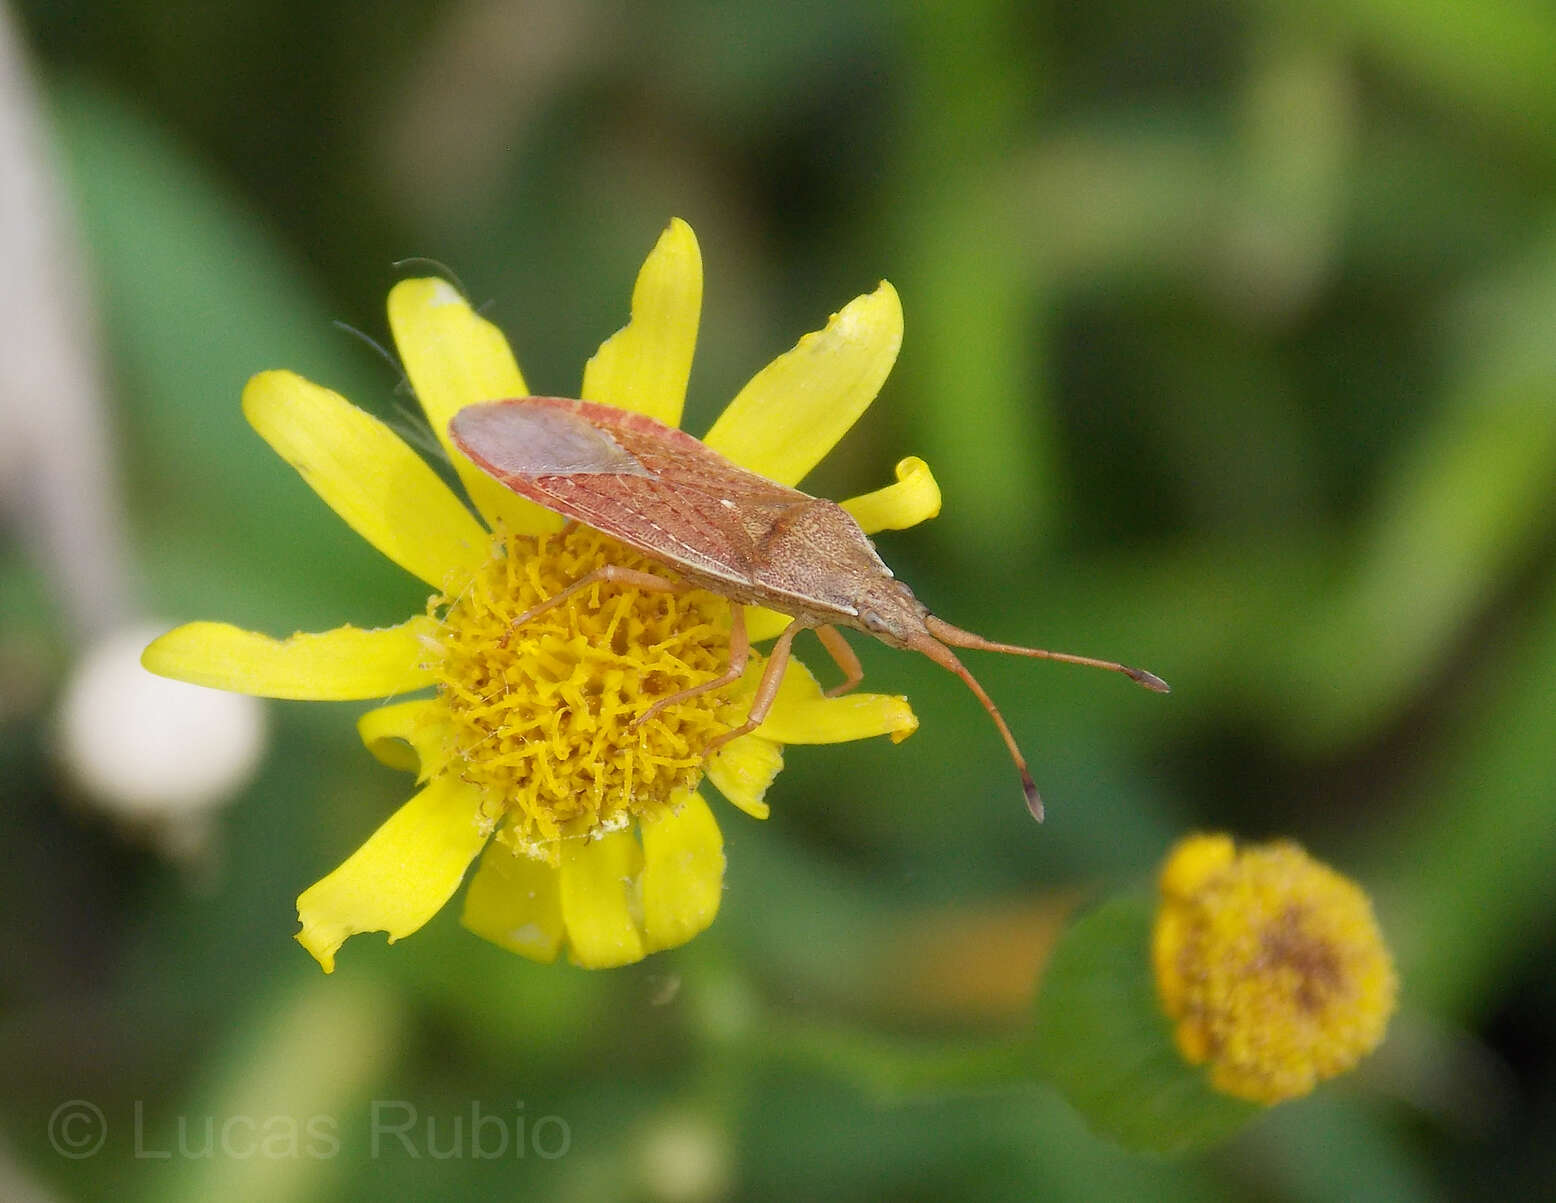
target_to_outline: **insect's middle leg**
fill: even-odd
[[[729,664],[726,672],[715,678],[701,683],[659,700],[629,725],[634,728],[644,723],[672,704],[677,704],[730,685],[739,679],[744,672],[749,658],[749,639],[742,605],[730,605],[731,622]]]
[[[675,581],[647,572],[607,564],[582,576],[549,598],[525,611],[510,623],[508,634],[565,602],[576,593],[599,584],[610,583],[629,585],[646,592],[683,593],[692,587],[685,582]]]
[[[836,665],[844,674],[844,681],[824,691],[824,696],[830,698],[842,695],[850,691],[862,681],[863,669],[857,655],[840,631],[835,626],[826,625],[816,628],[817,637]]]
[[[806,627],[796,620],[786,627],[774,643],[744,723],[721,734],[708,742],[704,749],[704,756],[709,755],[725,744],[754,730],[767,716],[776,698],[789,657],[794,637]]]

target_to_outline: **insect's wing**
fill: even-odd
[[[731,586],[732,593],[749,584],[763,561],[764,541],[785,513],[811,498],[738,467],[690,435],[643,415],[572,399],[527,398],[468,406],[457,413],[449,426],[454,443],[481,469],[522,496],[594,528],[663,562]]]

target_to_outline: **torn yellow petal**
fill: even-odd
[[[781,744],[810,744],[843,742],[889,734],[894,742],[899,742],[915,732],[919,723],[905,697],[856,692],[833,698],[826,698],[815,678],[804,664],[791,658],[770,713],[754,734]]]
[[[793,621],[793,616],[760,607],[746,606],[744,615],[747,627],[748,639],[753,643],[776,637]]]
[[[362,715],[357,722],[358,732],[366,747],[375,758],[392,768],[417,773],[421,782],[442,771],[448,759],[447,743],[449,736],[448,709],[442,699],[424,698],[378,707]]]
[[[205,686],[268,697],[308,700],[346,700],[379,699],[427,686],[433,676],[420,665],[429,657],[423,641],[434,634],[438,625],[429,617],[417,616],[395,627],[367,630],[346,626],[322,633],[297,633],[286,639],[275,639],[224,623],[196,622],[181,626],[152,642],[142,654],[142,665],[153,673]]]
[[[290,372],[269,370],[252,377],[243,393],[243,411],[254,428],[355,531],[390,559],[435,588],[459,588],[489,555],[490,536],[426,463],[383,423],[335,393]]]
[[[458,887],[466,869],[489,837],[492,823],[483,816],[480,791],[450,775],[439,776],[389,818],[350,858],[298,898],[299,940],[327,972],[333,972],[335,954],[346,938],[361,931],[387,931],[390,942],[419,930],[446,902]]]
[[[504,335],[495,325],[475,313],[452,285],[441,279],[410,279],[398,283],[389,294],[388,311],[391,330],[412,386],[432,428],[449,455],[473,503],[492,526],[500,521],[511,534],[537,534],[557,529],[561,522],[553,514],[511,492],[481,471],[450,443],[448,421],[465,405],[527,396],[529,392]]]
[[[648,415],[674,427],[679,424],[697,338],[702,296],[702,267],[698,245],[692,230],[683,220],[673,219],[639,272],[632,296],[630,323],[607,340],[585,367],[580,398]]]
[[[498,839],[488,844],[466,893],[461,922],[469,931],[508,950],[539,962],[550,962],[556,959],[565,935],[560,896],[560,870],[514,850]]]
[[[906,529],[938,515],[941,508],[941,492],[925,461],[916,457],[908,457],[901,460],[895,467],[896,483],[843,502],[843,508],[851,514],[868,535],[884,530]]]
[[[609,968],[637,962],[646,954],[641,928],[641,903],[638,893],[638,879],[643,863],[642,850],[632,830],[619,830],[594,840],[567,840],[560,846],[560,892],[561,909],[569,941],[571,959],[583,968]]]
[[[707,928],[717,915],[722,894],[725,862],[721,832],[706,802],[695,791],[684,795],[680,807],[642,824],[641,832],[643,848],[642,899],[645,938],[650,951],[679,947]]]
[[[798,344],[759,372],[733,400],[708,433],[704,442],[744,467],[786,485],[796,485],[835,445],[874,399],[895,361],[902,340],[902,311],[893,286],[883,281],[875,292],[856,298],[831,318],[825,329],[805,335]]]
[[[753,818],[764,820],[769,816],[770,807],[762,798],[783,766],[782,748],[775,743],[754,733],[734,739],[717,750],[704,764],[707,777],[727,801]]]

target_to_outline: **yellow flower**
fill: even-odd
[[[1209,1063],[1211,1084],[1231,1096],[1271,1104],[1308,1093],[1316,1083],[1350,1069],[1382,1040],[1395,1004],[1397,983],[1391,959],[1365,893],[1354,883],[1312,859],[1294,843],[1280,842],[1237,849],[1228,835],[1201,835],[1182,840],[1170,854],[1160,877],[1161,898],[1153,933],[1153,961],[1159,998],[1172,1021],[1178,1049],[1191,1064]]]
[[[521,626],[514,619],[604,563],[636,567],[646,563],[600,533],[563,522],[487,478],[448,443],[447,422],[465,404],[530,394],[504,336],[441,279],[400,282],[389,295],[389,321],[412,386],[484,525],[388,427],[334,393],[288,372],[264,372],[248,384],[242,401],[248,421],[363,538],[435,590],[426,612],[388,629],[299,633],[280,641],[220,623],[188,623],[152,643],[142,659],[152,672],[230,690],[282,698],[384,700],[431,686],[431,694],[383,704],[360,718],[361,738],[381,761],[417,773],[420,790],[338,868],[299,897],[300,940],[327,971],[350,934],[383,929],[392,941],[417,930],[451,897],[479,853],[461,919],[471,931],[530,958],[549,962],[563,949],[583,967],[618,966],[687,941],[714,921],[721,896],[725,857],[719,828],[697,789],[704,773],[731,803],[757,819],[767,815],[764,793],[782,766],[782,745],[910,735],[918,723],[904,699],[869,693],[827,698],[805,666],[793,660],[766,721],[704,758],[707,743],[745,718],[763,657],[731,689],[682,700],[639,722],[656,702],[720,674],[728,666],[731,604],[704,591],[670,595],[612,583],[585,590]],[[901,345],[901,311],[895,292],[884,281],[752,378],[705,438],[733,461],[785,484],[797,484],[872,402]],[[695,345],[702,293],[701,258],[691,228],[673,220],[639,272],[628,325],[604,343],[585,369],[580,396],[678,423]],[[867,531],[910,526],[937,513],[940,493],[923,461],[905,459],[894,484],[845,504]],[[767,611],[746,611],[751,639],[771,638],[786,620]]]

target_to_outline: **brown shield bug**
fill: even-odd
[[[641,414],[574,399],[533,397],[465,406],[448,427],[454,442],[477,466],[514,492],[622,542],[675,571],[678,580],[608,566],[591,573],[516,620],[519,626],[573,593],[606,580],[651,590],[706,589],[739,604],[767,607],[794,619],[776,639],[744,724],[718,737],[706,751],[757,727],[771,708],[796,634],[812,628],[846,678],[831,694],[842,693],[863,679],[860,663],[836,627],[856,627],[890,646],[918,651],[962,678],[989,713],[1011,753],[1033,816],[1042,819],[1042,802],[1020,751],[997,706],[956,656],[951,646],[1041,658],[1114,670],[1155,691],[1168,692],[1167,684],[1149,672],[1110,661],[989,641],[937,618],[892,574],[852,516],[833,501],[816,498],[743,469],[690,435]],[[639,723],[666,706],[731,684],[743,674],[750,649],[742,609],[734,606],[729,667],[726,674],[656,703]]]

